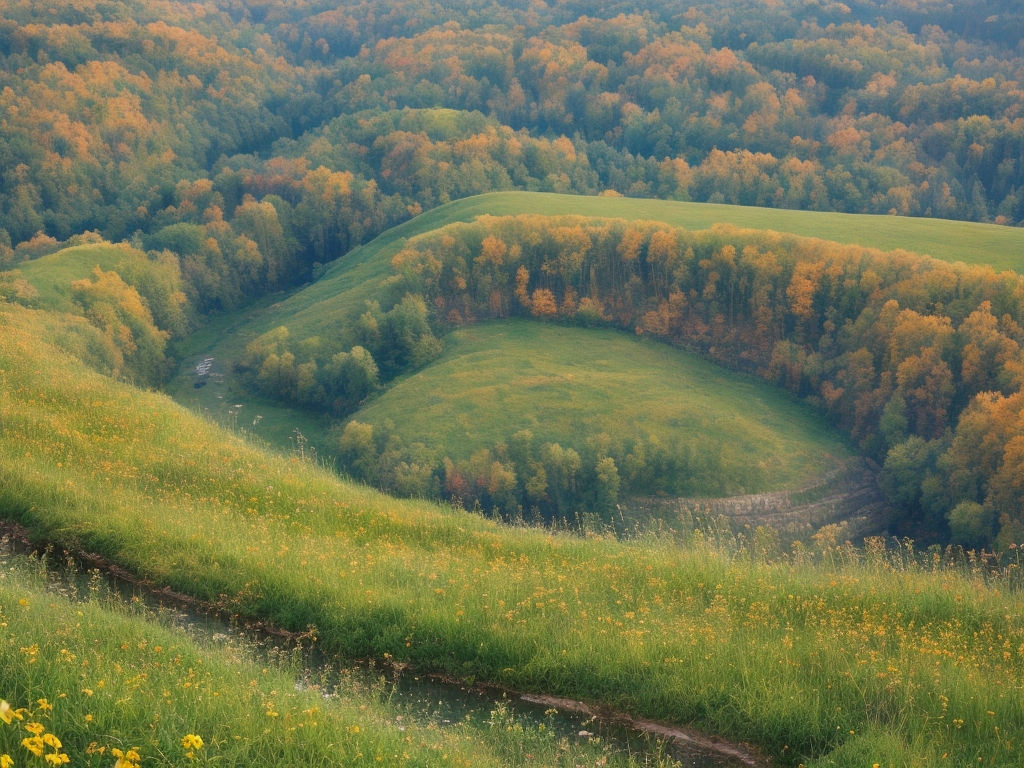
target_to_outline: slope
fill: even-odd
[[[364,310],[365,302],[381,296],[381,281],[391,274],[390,260],[406,240],[454,222],[470,221],[480,215],[510,215],[524,213],[571,214],[657,220],[690,228],[705,228],[720,223],[779,231],[883,249],[898,248],[931,254],[941,259],[991,265],[1000,270],[1020,266],[1024,253],[1024,231],[1012,228],[945,220],[824,213],[667,201],[503,191],[469,198],[438,207],[394,228],[328,266],[318,281],[288,295],[274,296],[235,314],[219,317],[177,349],[184,368],[165,390],[180,402],[231,425],[244,423],[274,446],[295,446],[296,430],[322,452],[331,454],[334,444],[328,419],[253,396],[238,386],[232,375],[233,364],[242,358],[246,345],[260,334],[284,324],[297,339],[322,333],[337,334],[353,316]],[[192,367],[207,357],[215,358],[214,369],[223,375],[223,386],[193,389]]]
[[[49,341],[61,320],[19,307],[0,307],[0,516],[25,524],[37,538],[92,551],[156,583],[301,632],[314,624],[324,647],[351,656],[390,657],[461,678],[473,677],[518,689],[584,698],[644,716],[685,723],[760,745],[781,764],[860,765],[865,754],[884,764],[932,763],[947,755],[950,764],[1011,763],[1024,726],[1020,695],[1022,655],[1011,652],[1022,640],[1020,596],[995,574],[988,576],[936,565],[918,567],[912,555],[875,550],[865,565],[852,550],[820,540],[824,565],[813,566],[808,555],[775,563],[770,547],[731,555],[699,538],[692,542],[649,539],[630,542],[504,527],[477,516],[424,503],[398,501],[340,480],[307,463],[261,452],[180,408],[159,393],[141,391],[93,373]]]
[[[561,327],[520,320],[471,326],[450,333],[442,359],[400,381],[353,416],[356,420],[379,426],[389,419],[405,443],[420,442],[447,452],[452,459],[466,459],[478,450],[506,442],[517,430],[528,429],[536,442],[581,447],[602,434],[610,445],[653,437],[665,446],[678,441],[685,454],[703,460],[693,463],[685,481],[687,496],[722,496],[791,488],[823,475],[850,455],[836,434],[808,409],[797,404],[782,391],[752,377],[732,373],[697,356],[618,331]]]

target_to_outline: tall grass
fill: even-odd
[[[34,338],[34,315],[20,310],[1,310],[6,331],[0,343],[0,513],[29,527],[36,537],[93,551],[150,580],[297,631],[314,624],[323,645],[352,657],[389,655],[418,667],[528,690],[585,699],[647,717],[683,723],[758,745],[783,764],[808,765],[1013,764],[1024,730],[1022,597],[1010,584],[1014,568],[994,577],[968,569],[856,551],[819,539],[822,557],[760,557],[732,551],[696,537],[688,544],[651,536],[628,542],[503,527],[478,516],[418,502],[402,502],[341,481],[312,465],[259,452],[173,405],[165,397],[109,382]]]
[[[95,578],[79,590],[49,576],[45,560],[0,556],[0,695],[15,712],[9,725],[0,720],[0,753],[14,758],[16,766],[42,764],[64,753],[73,765],[113,765],[117,756],[112,750],[135,751],[144,765],[308,766],[358,765],[573,766],[580,764],[621,766],[670,764],[655,752],[637,758],[601,741],[569,740],[543,724],[527,722],[499,702],[487,717],[476,716],[442,726],[427,713],[394,697],[394,685],[381,678],[375,682],[348,675],[307,676],[298,651],[260,650],[243,636],[197,635],[172,625],[173,616],[153,611],[140,602],[125,602]],[[60,749],[44,741],[42,760],[21,744],[39,725],[60,741]]]
[[[26,709],[8,725],[0,721],[0,754],[8,754],[20,765],[44,764],[20,744],[34,721],[61,740],[60,751],[46,745],[45,754],[65,753],[74,765],[112,765],[117,759],[111,750],[136,751],[147,765],[215,764],[228,766],[378,764],[378,756],[391,764],[430,765],[443,755],[450,765],[502,764],[481,742],[466,740],[461,733],[422,728],[410,721],[405,732],[399,731],[386,705],[372,694],[329,696],[318,690],[297,690],[287,657],[261,664],[244,644],[208,647],[129,606],[98,597],[78,603],[48,591],[40,576],[15,561],[4,562],[0,584],[0,619],[4,641],[0,646],[0,696],[13,708]],[[182,741],[191,734],[200,736],[203,747]]]

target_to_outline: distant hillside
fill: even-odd
[[[246,344],[267,331],[284,324],[296,338],[319,334],[344,322],[378,294],[381,280],[390,275],[390,260],[407,239],[458,221],[468,222],[480,215],[514,215],[525,213],[613,216],[628,219],[651,219],[699,230],[720,222],[884,249],[900,248],[946,260],[989,265],[1001,270],[1024,266],[1024,230],[965,222],[751,208],[740,206],[518,192],[486,194],[441,206],[394,228],[328,266],[318,281],[290,294],[273,296],[239,313],[213,319],[209,325],[178,348],[181,361],[193,365],[206,357],[215,357],[218,370],[227,375],[229,398],[222,387],[193,390],[191,369],[187,367],[166,388],[179,401],[213,414],[225,415],[227,400],[257,404],[262,418],[262,434],[274,444],[287,444],[296,426],[325,448],[328,443],[322,420],[269,402],[255,401],[230,386],[232,364],[243,357]]]

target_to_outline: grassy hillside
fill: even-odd
[[[107,243],[94,243],[67,248],[31,261],[21,263],[17,267],[24,277],[39,293],[39,305],[44,308],[59,311],[73,311],[75,308],[71,299],[71,285],[73,281],[92,277],[93,271],[97,266],[106,271],[126,272],[126,266],[144,255],[126,246]]]
[[[67,754],[71,765],[112,765],[118,756],[110,751],[136,749],[144,764],[183,765],[193,763],[250,768],[254,766],[427,765],[504,766],[523,764],[522,754],[531,753],[545,765],[593,764],[603,759],[613,766],[637,764],[626,756],[594,744],[560,746],[556,734],[528,726],[497,740],[494,732],[518,725],[514,717],[501,712],[482,722],[461,722],[441,729],[415,711],[389,702],[389,687],[372,688],[339,674],[340,685],[296,687],[296,677],[303,671],[288,654],[260,654],[255,646],[237,637],[205,641],[169,625],[169,618],[100,594],[101,586],[91,582],[87,602],[76,601],[50,587],[38,563],[30,565],[24,557],[5,558],[0,550],[0,637],[0,696],[24,718],[0,725],[0,755],[10,755],[17,765],[36,765],[22,741],[33,721],[62,742],[59,750],[44,742],[45,754]]]
[[[482,214],[505,215],[524,213],[573,214],[659,220],[690,228],[706,228],[722,222],[744,227],[764,228],[884,249],[900,248],[930,254],[943,259],[989,264],[1000,269],[1020,266],[1024,253],[1024,233],[1021,229],[943,220],[823,213],[666,201],[517,192],[487,194],[458,201],[432,210],[389,231],[332,264],[318,281],[287,296],[270,297],[240,313],[218,318],[179,347],[178,356],[185,364],[180,375],[165,388],[180,403],[218,418],[224,423],[251,427],[256,414],[261,417],[255,432],[275,446],[293,446],[297,429],[322,451],[329,452],[334,448],[327,420],[251,396],[236,385],[231,374],[233,362],[243,357],[245,346],[260,334],[285,324],[296,339],[336,330],[380,293],[380,281],[391,274],[390,260],[407,239],[454,222],[469,221]],[[207,356],[216,358],[215,369],[226,375],[222,385],[194,390],[192,367]]]
[[[0,307],[0,508],[0,515],[26,525],[35,536],[94,551],[150,580],[294,630],[316,625],[323,646],[353,656],[384,655],[431,669],[529,690],[589,699],[649,717],[692,725],[762,746],[781,764],[862,766],[866,758],[885,766],[938,763],[962,765],[1013,763],[1024,728],[1022,598],[997,574],[919,565],[908,550],[889,555],[876,547],[864,556],[821,537],[820,566],[808,556],[777,562],[771,538],[756,538],[754,550],[731,555],[698,537],[689,543],[651,539],[627,543],[508,528],[476,516],[419,502],[402,502],[350,484],[301,461],[259,452],[156,394],[117,384],[88,370],[51,344],[45,316],[15,307]]]
[[[581,446],[601,432],[617,442],[654,435],[663,442],[682,439],[696,455],[721,453],[714,477],[699,477],[693,482],[707,493],[737,494],[794,487],[829,470],[849,454],[835,434],[779,390],[751,377],[737,376],[694,355],[617,331],[559,327],[523,320],[466,327],[448,335],[443,358],[398,383],[353,416],[358,421],[378,425],[390,418],[402,440],[443,448],[452,459],[464,459],[480,448],[490,448],[523,428],[532,431],[535,441]]]

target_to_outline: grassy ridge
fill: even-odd
[[[404,240],[456,222],[469,222],[481,215],[505,216],[522,214],[572,215],[660,221],[690,229],[705,229],[721,223],[752,229],[765,229],[885,250],[904,249],[947,261],[989,265],[997,269],[1024,270],[1024,229],[947,220],[812,212],[686,202],[564,195],[526,192],[498,192],[464,199],[441,206],[394,228],[335,262],[320,280],[288,297],[259,320],[254,335],[284,323],[299,333],[342,319],[379,291],[378,280],[390,273],[390,259]]]
[[[578,446],[602,432],[617,441],[654,435],[665,443],[678,438],[686,442],[696,455],[722,452],[714,477],[699,478],[707,495],[730,495],[788,488],[824,474],[849,455],[837,437],[811,413],[762,381],[730,373],[698,357],[617,331],[568,328],[526,321],[514,321],[466,327],[450,334],[443,358],[400,382],[355,415],[356,420],[377,425],[389,418],[404,441],[442,447],[452,459],[464,459],[480,448],[490,448],[522,429],[529,429],[538,443],[551,442]]]
[[[310,465],[257,451],[156,395],[113,383],[41,343],[38,313],[1,308],[0,364],[0,511],[45,538],[87,548],[161,584],[300,630],[314,623],[325,645],[353,656],[389,654],[427,668],[531,690],[590,699],[649,717],[684,723],[759,744],[782,764],[844,765],[932,763],[947,755],[949,765],[1010,764],[1024,735],[1022,598],[999,582],[974,574],[895,563],[879,552],[863,562],[856,552],[824,542],[824,565],[729,556],[709,546],[647,540],[628,543],[505,528],[481,518],[419,502],[401,502],[344,482]]]
[[[39,293],[39,306],[56,311],[68,312],[75,310],[71,297],[71,282],[92,277],[94,268],[98,266],[105,271],[119,271],[126,262],[132,261],[142,254],[122,246],[108,243],[95,243],[70,247],[37,259],[21,263],[17,267],[24,277]]]

